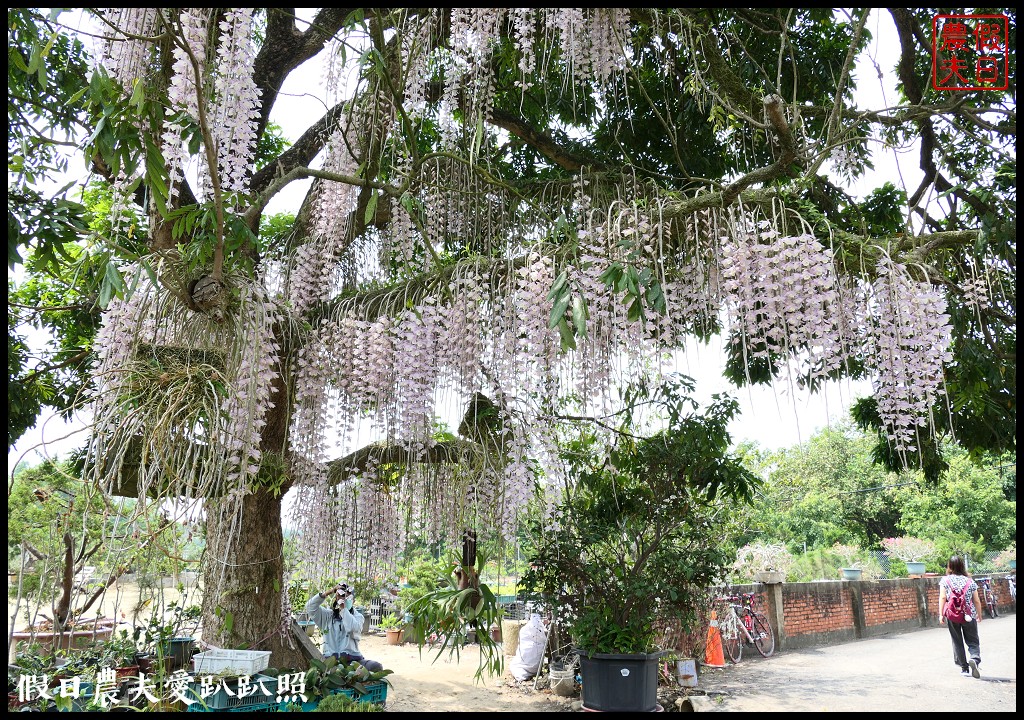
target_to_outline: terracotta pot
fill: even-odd
[[[404,631],[402,628],[390,628],[386,630],[387,642],[388,645],[400,645]]]
[[[115,676],[117,681],[119,682],[126,679],[135,678],[139,676],[140,669],[140,665],[135,665],[133,666],[126,666],[115,669]]]

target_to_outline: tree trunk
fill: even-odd
[[[306,664],[286,625],[282,632],[283,541],[281,515],[281,498],[262,490],[245,496],[239,526],[233,541],[229,542],[235,513],[229,506],[222,517],[221,511],[230,500],[207,500],[207,546],[204,566],[203,639],[213,646],[229,649],[272,650],[270,666],[281,668],[305,668]]]

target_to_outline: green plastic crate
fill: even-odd
[[[387,690],[387,683],[382,681],[371,683],[367,683],[365,686],[367,690],[367,694],[361,694],[353,688],[346,688],[334,690],[329,694],[342,694],[358,702],[378,704],[383,704],[386,702]],[[311,700],[309,701],[300,703],[304,712],[309,712],[315,709],[319,704],[319,700]],[[289,703],[285,702],[278,703],[278,709],[283,712]]]
[[[356,690],[352,688],[345,688],[332,691],[330,694],[343,694],[356,701],[365,703],[382,704],[386,702],[387,688],[387,683],[382,681],[366,684],[367,693],[362,695]]]
[[[187,712],[238,711],[250,711],[263,710],[277,704],[276,696],[277,690],[277,678],[263,675],[253,675],[249,684],[256,686],[256,692],[245,697],[241,698],[227,694],[223,687],[219,687],[216,692],[204,699],[200,694],[200,683],[191,683],[186,695],[197,702],[188,705]],[[270,694],[265,694],[260,686],[260,681]]]

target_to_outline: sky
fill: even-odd
[[[697,380],[696,399],[705,403],[713,393],[730,392],[739,401],[742,412],[729,427],[734,442],[752,441],[766,449],[779,449],[807,441],[816,431],[848,420],[848,410],[853,400],[871,394],[870,384],[865,381],[832,383],[815,395],[779,384],[775,386],[737,389],[720,375],[724,356],[721,338],[714,338],[707,346],[692,342],[676,358],[677,370]],[[893,69],[898,61],[899,45],[891,17],[887,12],[874,10],[867,23],[873,38],[866,52],[859,57],[854,72],[857,83],[855,102],[857,107],[877,110],[898,104]],[[295,140],[304,132],[312,118],[320,117],[324,109],[323,102],[314,95],[321,79],[320,68],[311,62],[290,74],[270,119],[281,126],[287,139]],[[61,457],[85,441],[81,422],[64,423],[59,417],[47,416],[34,428],[28,431],[9,452],[9,475],[20,460],[35,464],[47,457]],[[854,197],[863,197],[873,188],[887,181],[912,192],[921,179],[917,145],[903,149],[885,148],[876,142],[872,159],[876,168],[846,188]],[[273,200],[265,212],[295,211],[310,181],[294,182]]]

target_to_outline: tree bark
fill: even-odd
[[[236,518],[229,499],[207,500],[207,537],[206,562],[204,567],[203,638],[207,643],[220,648],[272,650],[270,666],[282,668],[304,668],[306,664],[297,645],[286,629],[282,631],[283,540],[280,498],[263,489],[245,496],[237,532],[232,541],[232,524]]]

